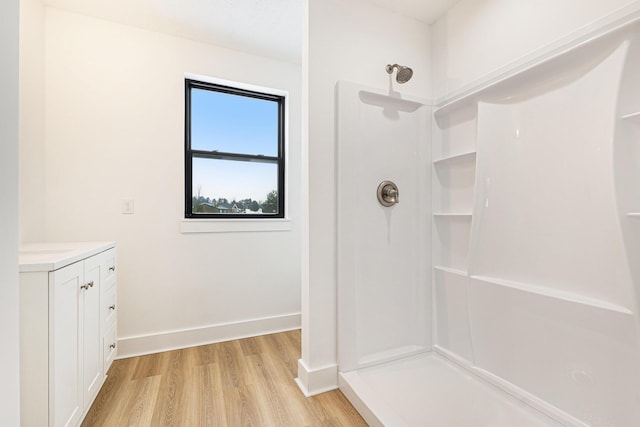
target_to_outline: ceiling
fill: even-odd
[[[427,24],[431,24],[439,18],[459,0],[367,0],[373,3],[392,11],[406,16],[413,17],[418,20]]]
[[[43,0],[46,5],[145,29],[177,36],[295,63],[301,62],[303,0],[99,0]],[[397,13],[413,17],[425,23],[432,23],[459,0],[367,0],[373,3]]]

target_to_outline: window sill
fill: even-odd
[[[183,219],[181,222],[181,233],[185,234],[192,233],[214,233],[237,232],[266,232],[291,231],[292,227],[292,223],[291,219],[286,218],[284,219]]]

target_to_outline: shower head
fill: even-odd
[[[401,84],[405,83],[410,80],[413,74],[413,70],[408,67],[396,64],[388,64],[385,68],[388,74],[392,74],[395,67],[397,70],[396,81]]]

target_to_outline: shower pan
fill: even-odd
[[[524,67],[434,109],[425,100],[341,81],[337,87],[338,219],[338,359],[340,388],[371,425],[449,427],[573,426],[628,427],[640,425],[640,290],[640,25],[632,21],[615,29],[595,30],[590,39],[580,38]],[[384,188],[386,197],[399,203],[379,203]],[[397,184],[395,191],[385,186],[389,180]]]

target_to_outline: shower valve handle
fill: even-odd
[[[377,191],[377,197],[380,204],[386,207],[391,206],[399,202],[399,191],[395,183],[388,181],[384,181],[379,184]]]
[[[397,195],[398,197],[398,191],[390,185],[386,185],[383,189],[382,194],[384,199],[386,199],[389,201],[395,202],[397,203],[399,201]]]

